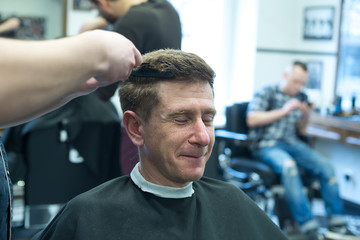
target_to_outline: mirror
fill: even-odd
[[[360,107],[360,104],[360,54],[360,2],[356,0],[344,0],[343,5],[341,31],[339,43],[339,51],[338,68],[336,88],[336,95],[341,97],[343,111],[347,111],[351,109],[353,105]]]

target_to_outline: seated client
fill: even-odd
[[[250,239],[254,240],[269,239],[286,239],[282,232],[250,198],[238,188],[228,183],[203,176],[205,165],[210,156],[215,139],[213,122],[215,114],[213,83],[215,74],[208,64],[197,55],[177,50],[166,49],[148,53],[143,56],[143,64],[135,68],[127,81],[122,84],[119,91],[122,110],[124,111],[123,122],[129,137],[138,148],[140,160],[129,176],[123,176],[109,181],[75,198],[68,203],[40,235],[37,239],[137,239],[141,240],[178,239],[211,240]]]

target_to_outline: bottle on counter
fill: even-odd
[[[353,95],[351,99],[352,114],[350,115],[357,115],[356,104],[356,95]]]
[[[343,112],[342,109],[342,97],[340,96],[336,96],[334,103],[335,108],[333,114],[335,116],[341,116]]]

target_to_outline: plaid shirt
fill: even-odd
[[[284,141],[290,143],[295,143],[297,140],[297,127],[302,115],[301,111],[298,109],[289,113],[287,116],[283,117],[272,123],[263,127],[249,128],[249,138],[253,140],[252,149],[274,146],[278,141]],[[256,93],[253,100],[249,103],[247,111],[249,112],[258,111],[269,111],[275,109],[279,109],[283,107],[286,102],[293,98],[296,98],[303,102],[307,97],[304,93],[300,93],[295,96],[288,96],[283,93],[280,89],[278,85],[274,86],[269,86],[262,89]]]

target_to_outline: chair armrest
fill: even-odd
[[[215,130],[215,137],[218,138],[222,138],[232,140],[248,141],[248,136],[245,134],[237,133],[225,130]]]

